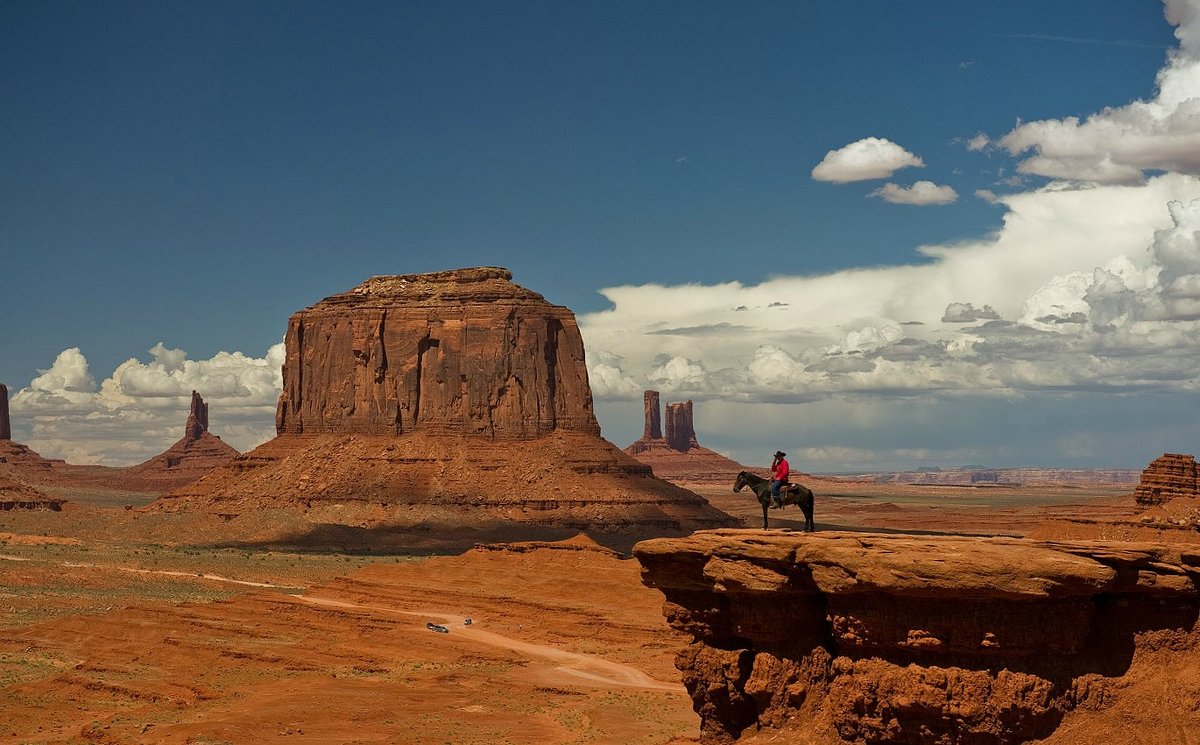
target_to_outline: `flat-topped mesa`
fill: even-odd
[[[189,414],[185,427],[185,440],[192,441],[200,439],[203,434],[208,431],[209,422],[208,417],[208,406],[197,391],[193,390],[192,395]]]
[[[1161,742],[1179,741],[1174,733],[1195,730],[1200,697],[1195,661],[1200,648],[1200,550],[1193,546],[1111,541],[1047,542],[1008,538],[721,530],[638,543],[633,552],[643,566],[643,583],[663,591],[668,624],[692,637],[675,661],[701,719],[701,743],[728,744],[747,736],[753,742],[801,742],[819,745],[862,743],[965,743],[988,745]],[[1193,682],[1163,687],[1163,680]]]
[[[0,440],[11,440],[11,427],[8,400],[8,393],[7,388],[4,384],[0,384]]]
[[[403,434],[419,430],[480,436],[499,440],[536,438],[560,430],[598,435],[581,338],[573,313],[514,283],[508,270],[492,266],[424,274],[375,276],[348,292],[334,295],[292,315],[288,325],[282,390],[275,419],[278,434]]]
[[[1135,490],[1134,495],[1138,504],[1149,506],[1159,505],[1178,497],[1200,497],[1200,473],[1193,455],[1166,453],[1150,463],[1143,472],[1139,483]]]

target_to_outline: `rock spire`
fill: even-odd
[[[679,403],[669,403],[666,407],[666,438],[672,449],[681,452],[686,452],[692,448],[699,447],[694,428],[693,404],[691,400]]]
[[[658,477],[683,481],[724,480],[744,469],[742,465],[713,451],[699,446],[694,426],[694,406],[691,400],[675,403],[667,403],[665,409],[665,438],[660,416],[660,395],[658,391],[648,390],[644,392],[644,435],[625,449],[626,453],[651,466]]]
[[[197,391],[193,390],[192,395],[189,415],[185,427],[185,440],[193,441],[199,440],[204,433],[208,431],[208,406]]]
[[[662,439],[662,434],[660,412],[660,400],[658,391],[648,390],[644,392],[644,412],[645,422],[643,440],[654,439]]]
[[[8,393],[6,385],[0,384],[0,440],[11,440],[11,427],[8,402]]]

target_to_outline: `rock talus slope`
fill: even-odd
[[[1200,595],[1200,555],[1194,547],[1164,545],[826,533],[813,536],[766,531],[708,531],[684,538],[648,540],[634,547],[646,584],[664,592],[669,625],[693,636],[676,661],[702,721],[702,742],[905,743],[1004,745],[1036,740],[1051,743],[1105,742],[1111,744],[1200,741]]]

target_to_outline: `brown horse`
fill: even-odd
[[[787,484],[781,488],[780,495],[784,505],[795,504],[803,511],[805,518],[805,531],[815,531],[815,524],[813,520],[814,504],[814,496],[811,490],[800,484]],[[733,492],[740,492],[743,487],[749,486],[756,496],[762,507],[764,529],[768,528],[768,512],[771,502],[771,481],[746,471],[741,471],[738,476],[733,487]]]

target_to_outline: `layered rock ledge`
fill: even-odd
[[[643,582],[664,592],[667,622],[694,637],[676,661],[701,720],[704,743],[741,741],[817,743],[935,743],[1008,744],[1046,738],[1045,742],[1178,742],[1180,732],[1200,732],[1200,674],[1198,633],[1200,551],[1194,547],[1145,543],[1041,542],[1010,538],[938,537],[833,533],[809,535],[770,531],[720,530],[641,542],[633,551],[643,566]]]

